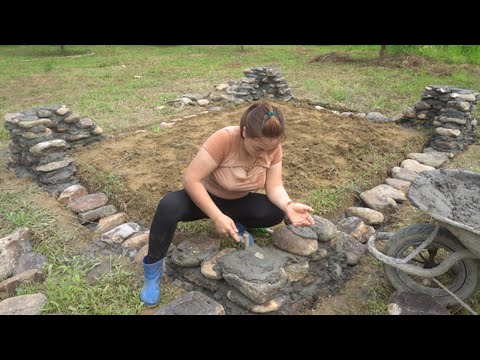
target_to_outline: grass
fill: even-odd
[[[8,141],[10,137],[9,133],[4,127],[0,127],[0,142],[4,142]]]
[[[34,230],[41,229],[45,227],[48,227],[55,222],[55,217],[52,211],[42,209],[32,205],[28,200],[28,196],[39,192],[33,185],[27,188],[25,194],[20,194],[16,192],[4,192],[0,193],[0,209],[2,209],[0,220],[0,237],[5,236],[16,230],[18,227],[28,227]]]
[[[241,80],[245,68],[264,65],[279,67],[297,97],[310,99],[319,103],[363,112],[380,111],[389,116],[395,115],[417,102],[424,85],[445,83],[464,88],[480,89],[480,77],[471,74],[478,74],[479,65],[448,65],[448,73],[434,73],[428,66],[421,68],[378,66],[370,62],[378,57],[378,46],[306,46],[271,45],[245,46],[245,52],[235,45],[201,46],[70,46],[66,48],[73,52],[84,52],[88,50],[94,55],[79,57],[52,56],[57,49],[52,46],[0,46],[0,112],[4,113],[24,110],[40,104],[65,104],[81,115],[90,117],[107,131],[149,124],[155,120],[160,121],[172,111],[170,105],[160,112],[154,108],[187,92],[210,92],[214,85],[231,80]],[[336,61],[310,62],[315,56],[335,52],[344,52],[355,61],[348,62]]]
[[[93,165],[85,165],[82,169],[83,173],[87,174],[91,182],[90,187],[96,189],[101,189],[97,191],[104,192],[110,200],[115,201],[117,200],[119,194],[125,191],[126,189],[121,177],[113,173],[107,173],[98,169]]]

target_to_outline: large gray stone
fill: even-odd
[[[422,164],[434,167],[439,167],[443,165],[448,159],[448,155],[445,153],[441,153],[435,152],[437,153],[411,153],[407,154],[407,158],[415,160],[418,162]]]
[[[273,298],[281,287],[286,283],[287,275],[281,265],[280,261],[272,256],[261,248],[254,244],[246,249],[223,256],[218,263],[222,270],[224,279],[231,285],[257,304],[262,304]]]
[[[372,209],[361,207],[351,207],[346,210],[346,215],[357,217],[363,220],[366,224],[371,225],[376,225],[380,224],[384,222],[384,215],[380,212],[376,211]]]
[[[201,293],[196,291],[193,291],[177,298],[170,303],[160,308],[154,315],[224,315],[225,311],[222,305],[212,299]]]
[[[40,315],[47,301],[47,297],[40,293],[34,294],[24,295],[13,297],[0,302],[0,315]]]
[[[95,194],[91,194],[83,196],[69,203],[68,208],[78,213],[83,213],[103,206],[108,203],[108,198],[106,194],[102,193],[97,193]]]
[[[32,269],[25,271],[9,278],[0,283],[0,297],[5,297],[15,294],[16,288],[24,284],[29,283],[36,283],[43,282],[45,278],[43,272],[37,269]]]
[[[194,237],[180,243],[172,253],[172,261],[177,265],[184,267],[195,267],[201,265],[202,261],[210,257],[214,254],[217,253],[220,246],[220,240],[206,237]]]
[[[28,252],[23,255],[19,258],[18,263],[12,275],[17,275],[28,270],[34,269],[43,270],[47,264],[47,258],[43,255],[33,252]]]
[[[1,239],[0,240],[0,278],[7,278],[13,275],[21,257],[32,250],[32,246],[30,242],[32,234],[28,228],[21,228],[13,233]]]
[[[306,239],[299,236],[292,232],[289,227],[281,227],[274,230],[273,235],[274,245],[284,251],[294,254],[304,256],[308,256],[313,254],[318,248],[318,241],[314,239]]]
[[[401,291],[397,291],[389,298],[388,311],[389,315],[450,315],[449,311],[444,306],[439,303],[431,296],[426,294]]]

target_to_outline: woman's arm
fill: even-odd
[[[300,203],[293,202],[288,195],[283,185],[282,174],[282,161],[272,166],[267,170],[266,183],[266,192],[268,199],[278,207],[284,211],[294,226],[306,226],[314,224],[314,220],[309,213],[315,211],[310,207]]]
[[[268,199],[278,207],[285,211],[286,204],[291,200],[285,189],[283,185],[282,174],[282,160],[276,164],[271,166],[267,171],[266,178],[266,183],[265,188]]]
[[[214,221],[216,229],[218,232],[224,235],[230,235],[235,241],[239,241],[238,236],[235,234],[238,232],[232,219],[225,215],[221,211],[216,205],[211,198],[202,182],[202,180],[215,170],[218,166],[206,149],[202,147],[189,165],[182,179],[182,183],[186,191],[192,200],[208,217]]]

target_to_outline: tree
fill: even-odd
[[[381,46],[379,54],[379,58],[382,59],[384,58],[386,51],[386,49],[387,45],[381,45]]]

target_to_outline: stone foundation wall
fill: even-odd
[[[84,144],[103,139],[103,130],[88,117],[82,117],[72,111],[65,106],[42,106],[22,112],[5,114],[5,127],[10,133],[12,141],[9,146],[11,153],[8,164],[9,168],[15,171],[16,175],[20,177],[30,177],[42,185],[48,193],[56,197],[68,187],[79,182],[74,176],[76,168],[74,159],[67,155],[67,151],[73,144]]]
[[[464,150],[466,146],[476,141],[475,128],[478,124],[477,120],[473,118],[472,112],[480,99],[480,93],[476,91],[445,86],[430,85],[425,88],[421,100],[414,104],[414,108],[408,108],[404,113],[404,118],[415,119],[427,122],[427,124],[435,127],[435,134],[430,141],[429,146],[435,150],[446,152],[460,152]]]
[[[281,74],[279,69],[270,67],[256,67],[244,70],[244,77],[240,80],[232,80],[227,83],[224,83],[214,86],[215,91],[211,91],[203,94],[198,94],[192,93],[184,94],[180,97],[167,102],[174,107],[192,106],[209,106],[211,102],[218,103],[218,102],[235,104],[235,105],[258,100],[264,98],[288,101],[294,98],[290,88],[286,80]],[[214,111],[218,111],[217,107],[208,107]]]

